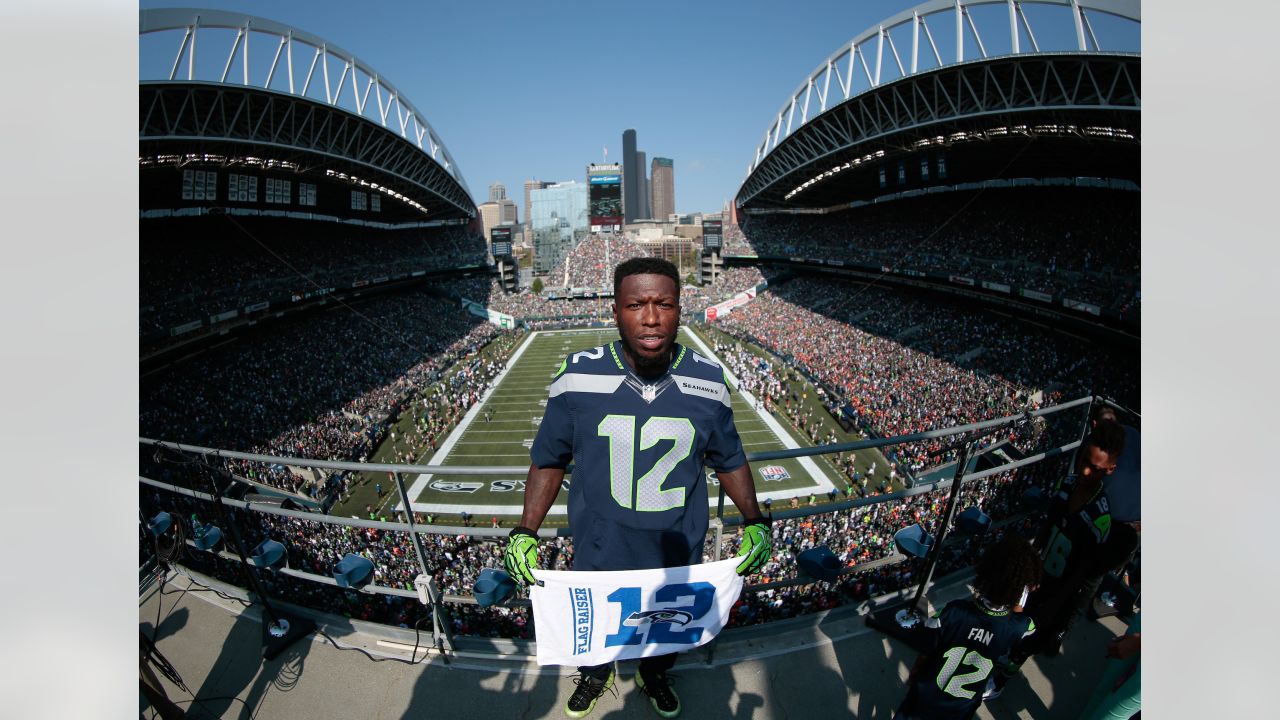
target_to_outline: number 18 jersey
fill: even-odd
[[[708,504],[704,464],[718,471],[734,471],[747,461],[733,421],[729,388],[720,365],[676,343],[670,368],[660,378],[640,378],[630,370],[617,341],[567,357],[553,377],[545,412],[531,450],[532,463],[540,468],[574,466],[569,489],[568,514],[574,540],[574,570],[624,570],[691,565],[700,562],[708,521]]]

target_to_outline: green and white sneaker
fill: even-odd
[[[641,672],[636,672],[636,683],[648,698],[655,711],[663,718],[675,718],[680,714],[681,708],[680,701],[672,686],[672,679],[663,672],[648,674]]]
[[[607,690],[611,689],[615,676],[615,669],[611,666],[608,676],[602,681],[582,673],[573,680],[577,687],[567,702],[564,709],[566,716],[573,718],[583,718],[590,714],[594,708],[599,697]]]

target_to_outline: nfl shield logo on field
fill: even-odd
[[[787,470],[780,466],[770,465],[760,468],[760,475],[766,481],[780,481],[791,477]]]

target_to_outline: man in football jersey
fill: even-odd
[[[1022,640],[1036,631],[1035,624],[1027,615],[1012,612],[1012,608],[1040,575],[1039,555],[1025,539],[1009,534],[987,548],[977,566],[973,598],[953,600],[925,622],[926,647],[911,670],[907,695],[893,720],[966,720],[973,717],[983,700],[983,691],[992,672]]]
[[[1035,542],[1043,558],[1044,578],[1029,597],[1024,609],[1036,621],[1039,631],[1036,638],[1020,647],[1012,656],[1012,662],[997,672],[992,695],[997,695],[1031,654],[1058,655],[1062,641],[1077,613],[1090,600],[1103,574],[1123,563],[1137,545],[1136,532],[1127,524],[1113,523],[1108,496],[1104,487],[1104,478],[1114,471],[1125,446],[1125,430],[1114,420],[1101,419],[1095,423],[1077,451],[1073,472],[1060,480],[1051,499],[1046,521]]]
[[[745,520],[738,573],[753,574],[768,561],[772,551],[769,523],[758,508],[752,475],[733,421],[729,389],[721,366],[675,341],[680,318],[678,269],[670,262],[653,258],[631,258],[615,268],[613,309],[620,337],[612,343],[573,354],[563,361],[553,377],[545,413],[532,448],[521,524],[510,533],[503,564],[512,577],[533,585],[538,562],[536,532],[559,492],[569,462],[575,466],[568,494],[568,515],[573,534],[575,571],[635,570],[699,564],[709,520],[704,465],[710,466]],[[679,715],[680,703],[667,675],[677,656],[670,654],[641,660],[636,681],[662,718]],[[564,709],[569,717],[585,717],[615,678],[613,663],[580,668],[576,689]]]

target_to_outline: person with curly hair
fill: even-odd
[[[908,677],[909,689],[895,716],[895,720],[967,720],[973,717],[982,702],[988,679],[994,669],[1005,662],[1015,647],[1036,630],[1032,619],[1012,610],[1024,599],[1028,588],[1038,581],[1041,570],[1040,557],[1028,541],[1013,534],[1008,534],[988,547],[977,566],[973,597],[952,601],[926,621],[924,648]]]

